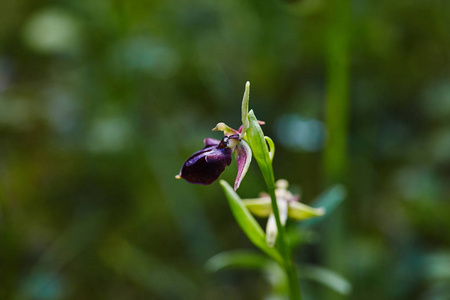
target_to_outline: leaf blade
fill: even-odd
[[[252,109],[248,114],[249,127],[247,130],[246,139],[260,168],[264,178],[269,190],[270,195],[270,189],[274,191],[275,187],[272,164],[269,154],[269,150],[263,132]]]
[[[261,254],[254,251],[248,250],[234,250],[220,253],[212,257],[205,263],[205,267],[207,271],[212,272],[217,272],[221,270],[228,269],[239,268],[262,270],[271,262],[267,257]]]
[[[236,220],[241,228],[253,244],[259,248],[275,260],[281,264],[283,263],[283,259],[277,249],[268,247],[266,243],[266,239],[265,234],[260,226],[242,202],[240,198],[230,185],[224,180],[220,180],[220,183],[224,190],[226,196],[228,200],[231,210]]]
[[[316,266],[310,265],[303,265],[301,268],[301,275],[302,279],[307,279],[315,281],[343,295],[349,295],[352,290],[352,286],[350,282],[346,280],[343,276],[328,269]]]

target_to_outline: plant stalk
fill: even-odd
[[[264,177],[268,190],[271,199],[272,209],[275,217],[278,233],[277,242],[282,256],[284,260],[284,264],[282,267],[284,268],[286,275],[288,279],[289,292],[289,296],[291,300],[302,300],[300,288],[298,280],[298,276],[292,258],[286,237],[285,229],[281,222],[278,206],[276,199],[275,190],[275,185],[273,173],[273,169],[272,168],[271,178]]]

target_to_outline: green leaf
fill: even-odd
[[[236,220],[244,232],[253,244],[259,248],[275,260],[281,264],[283,263],[283,260],[277,249],[268,247],[266,243],[266,239],[265,234],[260,226],[242,202],[241,198],[238,195],[228,183],[224,180],[220,180],[220,183],[222,186],[229,203],[231,210]]]
[[[269,190],[269,195],[271,190],[274,191],[274,180],[272,164],[269,153],[269,150],[262,130],[252,109],[248,114],[249,127],[246,135],[246,139],[251,148],[253,154],[260,168],[264,178]]]
[[[313,219],[307,220],[303,222],[298,226],[305,228],[318,224],[324,220],[334,211],[345,198],[347,193],[345,187],[342,185],[335,185],[328,189],[320,195],[312,202],[311,206],[316,207],[323,207],[326,211],[326,215],[322,217]]]
[[[246,137],[249,144],[262,173],[267,186],[267,190],[271,200],[272,210],[277,226],[277,233],[283,241],[280,249],[284,258],[288,260],[289,254],[285,252],[289,250],[285,247],[284,228],[280,218],[280,213],[277,202],[275,192],[275,184],[272,163],[268,146],[264,135],[260,125],[252,109],[248,115],[249,122],[249,126]]]
[[[272,263],[272,261],[265,256],[250,250],[235,250],[233,251],[223,252],[216,255],[212,257],[206,262],[205,267],[207,271],[212,272],[216,272],[225,269],[231,269],[235,268],[244,269],[255,269],[260,270],[266,268],[267,264]]]
[[[309,279],[317,282],[322,284],[339,293],[344,295],[348,295],[352,292],[352,287],[350,283],[346,279],[340,275],[330,270],[320,267],[308,265],[303,265],[300,269],[300,275],[301,279]]]

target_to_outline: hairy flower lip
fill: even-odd
[[[204,148],[196,152],[186,160],[176,178],[182,178],[193,184],[197,184],[208,185],[214,182],[232,161],[231,156],[234,147],[232,148],[228,147],[230,140],[239,140],[238,135],[234,136],[224,136],[221,141],[209,138],[204,139],[205,146]]]

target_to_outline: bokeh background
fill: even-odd
[[[220,138],[220,133],[210,131],[220,120],[235,128],[240,126],[240,104],[246,80],[252,84],[250,105],[277,146],[274,166],[276,178],[288,178],[294,191],[302,193],[302,202],[309,203],[326,188],[340,182],[346,189],[348,195],[334,214],[313,231],[318,236],[295,252],[295,261],[322,266],[344,276],[353,286],[352,294],[343,297],[323,286],[302,281],[309,291],[307,299],[450,299],[450,2],[445,0],[389,1],[308,0],[296,1],[266,0],[189,1],[133,0],[45,1],[3,0],[0,8],[0,299],[266,299],[271,292],[266,278],[255,270],[232,270],[209,274],[203,266],[210,257],[225,250],[254,248],[235,222],[219,185],[197,186],[174,178],[186,158],[202,147],[203,137]],[[251,167],[238,192],[243,197],[255,197],[265,187],[256,162]],[[231,183],[236,170],[235,162],[221,177]]]

